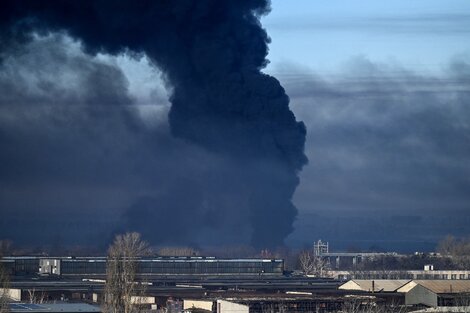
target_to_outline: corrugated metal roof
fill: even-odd
[[[470,280],[414,280],[414,282],[436,293],[457,293],[470,292]]]
[[[414,281],[410,281],[410,282],[406,284],[398,289],[397,288],[397,292],[404,293],[406,293],[410,291],[415,287],[417,286],[417,283]]]
[[[409,282],[411,280],[352,280],[339,287],[340,289],[349,290],[359,290],[371,292],[393,292]],[[374,283],[374,288],[372,287]]]

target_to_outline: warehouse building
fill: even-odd
[[[384,294],[388,293],[397,295],[400,302],[408,306],[426,306],[430,307],[447,306],[456,306],[463,305],[470,306],[470,280],[379,280],[352,280],[345,283],[338,288],[340,290],[348,290],[354,292],[380,293]]]
[[[3,268],[8,274],[16,276],[22,276],[33,275],[38,273],[39,263],[40,258],[36,257],[30,257],[24,256],[26,257],[3,257],[0,259],[0,263]]]
[[[321,313],[332,312],[337,312],[341,310],[343,303],[343,299],[339,297],[325,296],[319,297],[311,296],[275,295],[261,295],[257,296],[249,296],[234,298],[226,298],[200,301],[190,300],[183,300],[184,312],[205,312],[228,313],[254,313],[277,312],[301,313],[306,312],[317,312]]]
[[[154,257],[152,258],[141,258],[137,259],[137,270],[139,276],[227,276],[282,276],[284,272],[284,261],[281,259],[220,259],[212,257]],[[106,274],[107,257],[59,257],[55,258],[45,257],[5,257],[0,260],[2,268],[4,268],[9,275],[16,276],[53,275],[66,277],[95,276],[102,276]]]
[[[401,292],[406,294],[406,302],[410,304],[421,303],[431,306],[454,306],[462,304],[470,305],[470,281],[466,280],[413,280],[396,291]]]
[[[425,269],[423,270],[388,270],[376,271],[372,270],[370,271],[329,271],[330,277],[340,280],[344,280],[359,279],[363,280],[380,279],[397,279],[420,280],[470,280],[470,270],[441,270]]]
[[[233,276],[282,276],[284,271],[284,261],[280,259],[219,259],[212,257],[157,257],[153,258],[138,258],[137,273],[142,276]],[[72,276],[101,276],[106,274],[106,267],[107,259],[103,257],[99,258],[41,258],[39,261],[38,273],[45,275]]]
[[[397,292],[397,290],[409,282],[409,280],[351,280],[344,284],[339,287],[340,290],[350,290],[368,292],[374,293],[375,292]]]

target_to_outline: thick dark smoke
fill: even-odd
[[[86,0],[66,1],[2,1],[0,8],[0,29],[2,46],[28,42],[34,33],[42,34],[65,31],[68,35],[81,41],[89,54],[100,52],[116,55],[122,53],[143,53],[162,71],[171,89],[169,123],[172,134],[191,145],[198,146],[212,156],[200,163],[202,159],[191,155],[177,156],[182,160],[180,169],[154,194],[142,198],[129,207],[124,217],[123,228],[139,230],[150,240],[186,242],[197,232],[210,234],[225,233],[235,242],[246,237],[257,247],[279,245],[291,231],[297,211],[291,201],[298,182],[297,174],[307,162],[304,152],[305,128],[303,123],[297,122],[289,107],[289,99],[276,79],[260,72],[266,64],[268,36],[261,26],[258,18],[269,11],[269,0],[259,0],[97,1]]]

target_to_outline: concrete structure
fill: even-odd
[[[239,304],[237,303],[224,300],[217,300],[217,308],[216,312],[219,313],[249,313],[250,309],[248,305]]]

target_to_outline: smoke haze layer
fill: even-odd
[[[259,23],[259,16],[269,11],[269,1],[223,1],[163,1],[73,1],[61,2],[39,1],[3,1],[0,7],[0,30],[3,47],[22,46],[34,40],[34,34],[42,35],[60,32],[81,41],[84,50],[91,55],[102,53],[116,55],[124,53],[147,57],[152,64],[160,69],[170,92],[169,128],[172,136],[143,127],[125,104],[132,105],[132,100],[127,95],[126,82],[119,71],[110,66],[105,66],[107,75],[97,75],[98,85],[85,86],[86,96],[78,98],[69,92],[59,102],[85,102],[87,109],[78,111],[88,117],[82,125],[92,126],[91,137],[97,141],[82,143],[75,138],[82,139],[90,129],[74,129],[70,134],[58,132],[59,141],[53,141],[52,148],[44,153],[39,145],[31,160],[24,162],[37,170],[45,169],[34,156],[46,154],[44,158],[53,157],[66,164],[57,170],[56,184],[63,180],[76,180],[83,175],[88,177],[83,181],[99,181],[111,189],[115,179],[131,179],[134,193],[121,203],[129,203],[123,210],[119,230],[137,230],[154,243],[177,242],[201,243],[217,236],[221,243],[250,243],[258,247],[281,245],[291,230],[297,211],[291,201],[298,182],[298,173],[308,160],[304,154],[305,128],[289,109],[289,99],[278,80],[261,72],[266,64],[268,36]],[[105,150],[109,144],[104,133],[122,129],[120,140],[103,157],[103,163],[114,161],[115,167],[105,163],[101,169],[94,162],[101,158],[86,157],[68,162],[67,157],[72,157],[74,149],[94,151],[94,144]],[[89,169],[89,175],[70,170],[74,163]],[[3,132],[1,140],[14,145],[20,141]],[[10,103],[22,98],[18,96],[2,103]],[[103,125],[111,125],[109,129],[92,129]],[[93,168],[103,175],[93,178]],[[3,54],[3,61],[7,60],[12,51]],[[43,101],[49,100],[50,92],[46,92]],[[96,62],[92,71],[103,66]],[[52,143],[45,136],[43,143]],[[57,205],[48,207],[54,212]],[[69,170],[70,176],[62,177]],[[120,173],[112,173],[118,167]],[[78,68],[75,73],[82,75]]]

